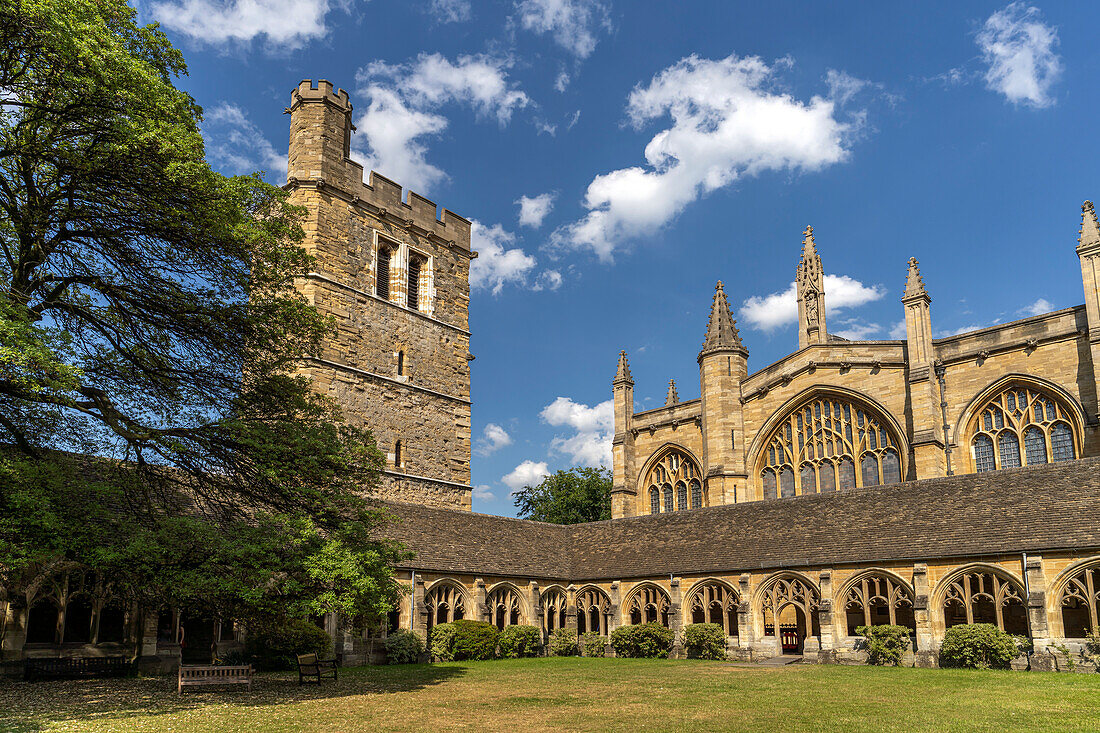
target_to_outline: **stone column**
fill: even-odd
[[[25,603],[19,603],[23,598],[17,595],[15,601],[10,601],[6,604],[4,624],[5,633],[0,651],[0,660],[16,659],[22,659],[26,636],[26,626],[29,609]]]
[[[609,621],[607,625],[607,643],[605,646],[605,655],[610,657],[614,655],[610,642],[611,633],[620,626],[621,616],[621,582],[617,580],[611,583],[610,589],[611,611]]]
[[[136,625],[136,629],[139,640],[140,656],[147,657],[157,656],[157,635],[159,620],[159,613],[150,613],[139,614],[139,621]]]
[[[566,590],[567,597],[566,616],[566,628],[572,629],[574,633],[578,633],[578,625],[577,618],[578,612],[576,602],[576,585],[570,584]]]
[[[669,655],[673,658],[682,658],[686,656],[683,643],[683,628],[681,583],[680,578],[670,578],[670,598],[671,604],[669,616],[669,625],[674,634],[673,647]]]
[[[417,576],[414,570],[414,577],[413,590],[410,608],[410,628],[421,636],[425,644],[429,643],[428,634],[429,616],[430,610],[426,603],[426,593],[424,580],[421,576]]]
[[[492,615],[487,605],[487,600],[486,585],[484,579],[480,578],[475,578],[475,584],[474,597],[475,613],[480,620],[493,623]]]
[[[938,665],[937,656],[938,646],[933,626],[930,607],[930,590],[927,575],[927,565],[923,563],[916,563],[913,568],[914,610],[916,633],[915,665],[921,667],[933,667]]]
[[[544,612],[541,601],[541,595],[537,581],[530,581],[527,590],[527,601],[531,616],[528,623],[534,626],[542,631],[545,627],[543,622]]]
[[[1055,656],[1051,647],[1053,641],[1051,637],[1047,609],[1047,585],[1040,555],[1027,556],[1023,565],[1027,591],[1026,603],[1028,620],[1034,651],[1030,658],[1031,669],[1047,671],[1055,669]]]
[[[818,661],[822,663],[836,663],[836,650],[835,627],[833,611],[833,602],[832,575],[831,569],[821,570],[819,578],[820,598],[818,613],[818,620],[820,632]]]

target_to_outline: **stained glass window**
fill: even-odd
[[[1027,465],[1040,465],[1053,461],[1073,460],[1076,456],[1076,440],[1073,430],[1066,420],[1071,418],[1072,413],[1052,396],[1027,386],[1014,385],[1003,390],[988,400],[972,421],[971,426],[974,467],[976,472]],[[1020,449],[1021,435],[1023,440],[1023,456]]]

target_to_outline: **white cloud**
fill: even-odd
[[[477,452],[483,456],[487,456],[501,448],[512,444],[512,439],[502,427],[493,423],[490,423],[485,426],[482,437],[478,442]]]
[[[167,29],[181,33],[200,43],[215,45],[237,42],[246,43],[259,36],[264,36],[270,45],[289,50],[301,48],[306,42],[324,37],[328,31],[325,21],[327,15],[334,6],[345,6],[345,3],[322,0],[180,0],[176,2],[155,2],[150,7],[152,17]]]
[[[496,497],[488,485],[481,484],[473,487],[472,494],[473,498],[482,501],[491,501]]]
[[[433,17],[440,23],[455,23],[468,21],[472,15],[472,10],[470,0],[431,0],[430,7],[430,11]]]
[[[869,323],[861,321],[858,319],[848,319],[841,324],[844,328],[831,332],[835,335],[848,340],[857,341],[867,340],[877,335],[882,331],[882,327],[876,323]]]
[[[365,136],[365,149],[356,149],[365,166],[423,194],[447,177],[444,171],[427,161],[427,147],[424,141],[446,129],[449,120],[437,111],[446,104],[457,104],[473,108],[480,117],[494,117],[501,126],[507,124],[515,111],[529,105],[530,99],[512,84],[506,75],[512,61],[483,55],[458,57],[454,62],[436,53],[419,55],[415,61],[405,64],[371,63],[357,73],[357,82],[369,101],[366,111],[357,121],[358,130]]]
[[[1018,314],[1030,316],[1035,316],[1044,314],[1055,310],[1054,304],[1043,298],[1037,300],[1021,309]]]
[[[608,400],[593,406],[577,403],[566,397],[558,397],[555,401],[545,407],[539,415],[549,425],[570,427],[575,431],[573,435],[555,437],[550,445],[554,451],[570,455],[574,463],[585,466],[609,466],[611,462],[611,446],[614,429],[614,415],[613,400]]]
[[[530,460],[525,460],[509,473],[503,476],[500,480],[514,493],[526,486],[534,486],[541,482],[549,473],[547,462],[534,462]]]
[[[581,114],[581,110],[577,109],[570,117],[566,129],[572,129],[579,120]]]
[[[561,71],[556,78],[554,84],[554,88],[559,92],[564,92],[570,83],[570,76],[566,71]]]
[[[838,118],[838,101],[816,95],[805,103],[775,88],[776,71],[789,65],[785,59],[770,66],[759,58],[730,56],[719,60],[702,59],[693,54],[660,72],[645,87],[637,86],[630,94],[626,111],[634,127],[670,116],[672,125],[658,132],[644,148],[646,165],[620,169],[594,177],[583,200],[589,212],[581,219],[556,230],[550,241],[557,246],[591,249],[606,261],[625,240],[654,232],[677,216],[688,204],[745,176],[772,170],[815,171],[847,159],[849,139],[860,129],[862,116],[858,113],[845,122]],[[835,88],[851,89],[850,81]]]
[[[764,296],[754,296],[747,299],[743,304],[739,312],[740,319],[759,330],[768,331],[797,322],[798,318],[797,293],[796,284],[792,282],[786,290]],[[857,307],[882,298],[887,291],[879,285],[868,286],[846,275],[824,275],[826,314],[831,315],[844,309]]]
[[[520,206],[519,219],[519,224],[537,229],[552,209],[557,193],[548,192],[533,197],[523,196],[515,202]]]
[[[537,281],[532,289],[536,291],[546,290],[555,291],[562,285],[563,277],[559,271],[555,270],[546,270],[540,274]]]
[[[897,340],[902,340],[907,339],[907,332],[905,319],[895,322],[891,328],[889,334],[889,338]]]
[[[1061,59],[1054,50],[1058,43],[1057,29],[1042,22],[1039,9],[1020,2],[1012,2],[1004,8],[993,13],[976,36],[986,64],[985,83],[990,90],[1003,94],[1010,102],[1040,108],[1051,106],[1055,100],[1050,96],[1051,89],[1061,75],[1062,69]]]
[[[287,156],[276,151],[257,126],[251,122],[241,107],[227,103],[221,103],[204,114],[202,131],[208,155],[230,174],[247,174],[261,169],[269,173],[271,179],[280,183],[285,182],[287,173]]]
[[[579,58],[586,58],[595,50],[600,33],[611,30],[610,18],[606,6],[595,0],[520,0],[516,6],[521,26],[526,30],[541,34],[551,34],[556,43]]]
[[[487,227],[475,218],[470,233],[471,247],[477,254],[477,258],[470,265],[470,287],[476,290],[490,290],[497,296],[507,283],[521,285],[527,282],[527,276],[535,267],[535,258],[525,252],[519,247],[512,247],[516,240],[516,235],[508,232],[499,224]]]

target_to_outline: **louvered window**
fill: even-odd
[[[408,308],[420,310],[420,283],[423,260],[415,256],[410,256],[408,268],[407,302]]]
[[[380,298],[389,300],[390,296],[390,268],[391,254],[389,248],[385,247],[380,247],[378,251],[378,257],[376,279],[376,295]]]

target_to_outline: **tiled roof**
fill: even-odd
[[[402,521],[386,530],[386,535],[403,542],[418,556],[406,566],[441,572],[512,576],[573,581],[706,573],[732,573],[755,570],[862,563],[928,560],[1011,553],[1100,548],[1100,457],[1040,467],[923,480],[887,486],[567,526],[560,526],[458,511],[389,503],[385,505]]]

